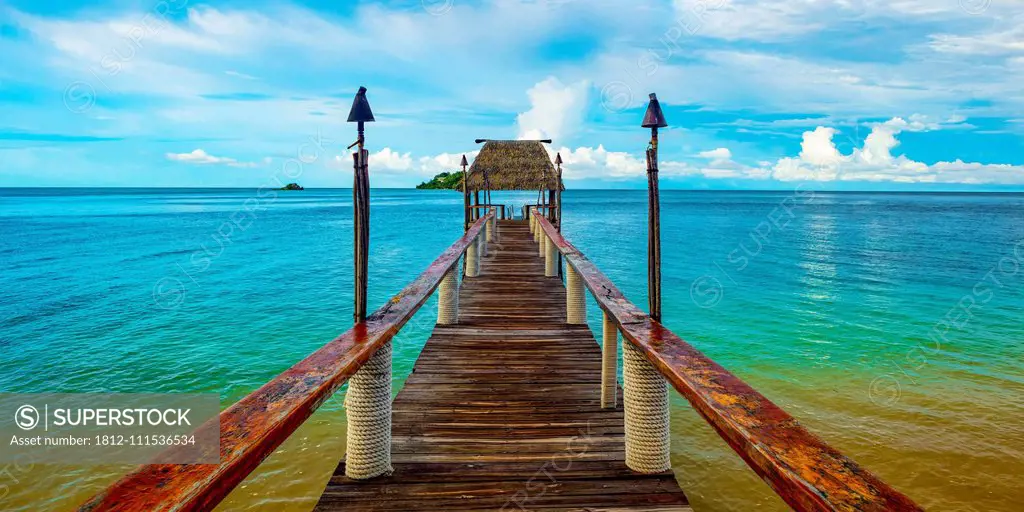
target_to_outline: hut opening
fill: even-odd
[[[536,201],[521,206],[520,218],[526,219],[529,208],[536,207],[545,211],[547,217],[556,227],[560,227],[561,211],[561,193],[564,189],[560,173],[560,166],[556,169],[544,144],[551,140],[477,140],[485,143],[471,165],[464,183],[464,188],[467,225],[484,214],[491,207],[496,208],[501,218],[516,218],[516,212],[512,205],[494,204],[491,197],[491,191],[537,191]]]

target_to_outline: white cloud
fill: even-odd
[[[722,147],[711,150],[698,153],[698,157],[714,160],[727,160],[731,159],[732,155],[731,151],[727,148]]]
[[[189,164],[204,165],[210,165],[214,164],[225,165],[233,167],[256,167],[258,164],[251,162],[240,162],[233,158],[213,156],[202,149],[196,149],[188,153],[167,153],[166,158],[170,160]]]
[[[971,6],[977,10],[969,14],[994,16],[996,9],[988,9],[991,0],[977,0],[975,7],[963,1],[940,2],[933,0],[675,0],[677,15],[676,23],[690,35],[730,40],[778,41],[812,33],[855,20],[860,21],[873,18],[891,18],[906,22],[909,18],[962,20]]]
[[[376,174],[383,174],[392,177],[406,177],[418,180],[432,177],[441,172],[449,172],[462,170],[460,164],[463,153],[442,153],[432,156],[414,157],[410,152],[402,153],[387,147],[369,155],[369,169],[371,177]],[[351,157],[335,156],[331,167],[342,169],[351,169],[352,165]],[[478,152],[476,150],[464,153],[471,163]]]
[[[1009,27],[1003,30],[994,30],[990,27],[986,30],[980,33],[965,35],[944,33],[931,35],[929,45],[931,49],[938,52],[956,54],[997,56],[1001,55],[1024,54],[1024,14],[1009,21]]]
[[[566,85],[554,77],[549,77],[535,85],[526,92],[532,108],[517,116],[518,139],[540,139],[551,138],[557,141],[569,137],[579,129],[586,109],[589,84],[586,80]]]
[[[559,151],[563,158],[563,178],[568,181],[588,179],[602,179],[619,180],[640,178],[646,176],[646,161],[644,155],[636,155],[626,152],[607,151],[602,145],[596,148],[580,147],[574,150],[564,147]],[[705,158],[712,158],[711,162],[704,164],[695,164],[673,160],[659,160],[659,175],[666,177],[699,176],[715,179],[763,179],[769,174],[764,169],[742,165],[731,160],[731,152],[725,147],[700,154]]]
[[[375,169],[379,167],[390,170],[397,171],[406,171],[412,168],[413,162],[412,158],[409,153],[401,154],[388,148],[385,148],[377,152],[370,154],[368,166]]]
[[[646,163],[643,159],[625,152],[615,152],[607,150],[600,144],[597,148],[581,147],[573,150],[563,146],[558,152],[563,156],[563,180],[577,180],[591,178],[618,179],[638,177],[646,174]]]
[[[894,118],[886,122],[875,124],[859,148],[854,148],[850,154],[841,154],[833,140],[837,130],[827,127],[820,127],[804,133],[800,156],[780,158],[773,166],[770,173],[772,178],[783,181],[859,181],[909,183],[1011,184],[1024,184],[1024,166],[993,164],[969,163],[958,160],[951,162],[939,162],[932,165],[910,159],[904,155],[892,155],[893,150],[899,145],[898,135],[904,131],[925,131],[939,125],[928,123],[919,118],[909,121],[899,118]]]

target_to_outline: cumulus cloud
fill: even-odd
[[[233,158],[213,156],[202,149],[196,149],[188,153],[167,153],[166,158],[170,160],[189,164],[204,165],[211,165],[216,164],[234,167],[256,167],[258,164],[251,162],[240,162]]]
[[[460,163],[464,153],[470,162],[474,159],[478,151],[473,151],[462,153],[441,153],[436,155],[415,157],[409,152],[403,153],[386,147],[369,155],[369,169],[372,176],[376,174],[384,174],[396,177],[410,177],[417,179],[429,178],[441,172],[461,171]],[[335,156],[332,168],[350,169],[352,164],[350,157]]]
[[[535,85],[526,92],[532,108],[517,115],[518,139],[542,139],[549,138],[558,140],[571,136],[582,125],[590,85],[586,80],[570,84],[564,84],[555,77],[549,77]]]
[[[779,159],[770,170],[770,177],[782,181],[857,181],[909,183],[1011,184],[1024,184],[1024,166],[997,164],[968,163],[960,160],[930,164],[913,160],[904,155],[893,155],[893,150],[899,146],[898,134],[905,131],[925,131],[937,128],[940,124],[927,123],[923,118],[912,118],[908,121],[898,117],[875,125],[859,147],[855,147],[849,154],[842,154],[833,140],[838,131],[829,127],[820,127],[804,133],[800,153],[797,157],[787,157]],[[954,118],[953,121],[962,122],[963,118]]]
[[[412,168],[413,161],[410,153],[402,154],[389,148],[385,148],[377,152],[370,154],[369,161],[369,166],[374,169],[381,167],[385,169],[396,171],[406,171]]]

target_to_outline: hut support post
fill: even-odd
[[[584,282],[582,278],[572,265],[567,265],[566,270],[566,316],[568,324],[585,325],[587,321],[586,314],[586,299]]]
[[[657,473],[670,470],[670,434],[668,389],[666,380],[647,359],[644,353],[630,342],[623,342],[623,385],[624,397],[626,465],[632,470],[641,473]]]
[[[438,315],[437,324],[442,325],[458,324],[459,306],[459,272],[458,265],[454,265],[445,275],[438,287]]]
[[[616,408],[617,382],[617,358],[618,330],[611,317],[607,313],[603,313],[602,373],[601,388],[601,408],[612,409]]]

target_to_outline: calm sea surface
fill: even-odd
[[[664,317],[666,325],[790,412],[820,436],[925,506],[943,510],[1019,510],[1024,499],[1024,195],[834,194],[801,189],[795,192],[663,192]],[[217,392],[226,408],[349,327],[351,315],[352,218],[350,190],[308,190],[261,197],[254,190],[150,189],[0,189],[0,392]],[[460,235],[461,195],[445,191],[373,190],[369,299],[373,309],[399,290]],[[309,511],[344,449],[344,416],[339,393],[225,501],[220,510]],[[572,191],[565,192],[564,232],[637,304],[645,307],[646,191]],[[784,505],[677,395],[673,397],[673,464],[697,511],[786,510]],[[23,473],[0,475],[0,510],[68,510],[130,468],[35,466]],[[395,341],[395,377],[400,387],[430,332],[437,303],[432,299]],[[518,205],[536,196],[523,192],[494,197]],[[600,329],[597,307],[589,307],[592,328]]]

